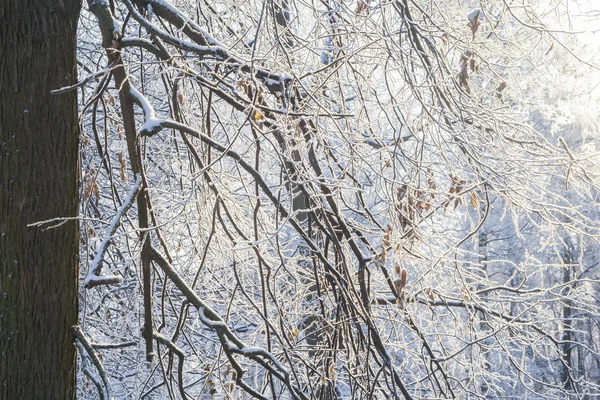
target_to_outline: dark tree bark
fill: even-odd
[[[78,211],[78,111],[75,91],[53,96],[49,91],[76,83],[76,33],[80,2],[76,0],[2,0],[0,4],[0,399],[73,399],[75,395],[76,356],[72,330],[77,321],[78,257],[78,224],[73,220],[49,231],[27,225],[35,222],[60,217],[74,217]]]

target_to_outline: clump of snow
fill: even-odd
[[[481,14],[481,10],[477,9],[473,9],[467,16],[470,23],[474,25],[477,25],[479,20],[480,20]]]

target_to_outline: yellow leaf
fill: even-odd
[[[475,208],[479,203],[480,199],[478,195],[477,194],[473,192],[470,196],[470,202],[471,206]]]

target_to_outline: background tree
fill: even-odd
[[[56,218],[76,217],[78,213],[78,150],[79,130],[76,92],[51,96],[50,91],[77,83],[76,64],[76,35],[80,4],[78,0],[60,0],[41,3],[34,1],[2,1],[0,5],[0,139],[0,399],[70,399],[75,397],[76,358],[72,327],[77,324],[77,298],[79,253],[78,222],[69,221],[49,230],[31,224]]]

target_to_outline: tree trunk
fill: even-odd
[[[573,322],[572,317],[572,302],[569,297],[573,289],[572,285],[573,275],[573,267],[577,262],[577,257],[575,247],[571,239],[567,236],[564,240],[565,244],[561,255],[564,266],[563,275],[563,288],[562,293],[564,297],[562,314],[562,327],[563,331],[562,340],[562,362],[561,379],[563,383],[563,387],[569,391],[574,389],[572,376],[577,372],[572,371],[575,366],[572,359]]]
[[[77,0],[59,0],[40,2],[32,0],[0,0],[0,399],[75,399],[76,354],[71,327],[77,323],[78,256],[78,223],[70,221],[54,229],[44,230],[27,224],[59,217],[72,217],[78,214],[78,116],[76,91],[51,96],[49,91],[76,83],[76,33],[80,4]]]

